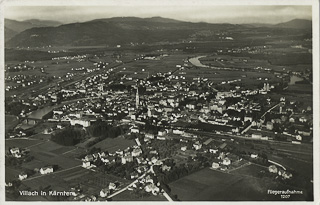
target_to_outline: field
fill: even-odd
[[[231,171],[232,174],[234,174],[246,176],[251,177],[251,176],[256,177],[262,176],[258,173],[268,172],[268,171],[267,167],[264,167],[260,165],[252,164],[251,165],[245,166],[235,170]]]
[[[24,139],[12,138],[14,139],[9,139],[5,140],[5,149],[8,150],[10,146],[11,147],[15,147],[24,148],[35,145],[42,142],[41,140],[31,139]]]
[[[122,150],[130,146],[136,145],[134,140],[128,140],[123,137],[124,136],[120,136],[116,138],[109,138],[103,140],[103,141],[96,143],[98,144],[92,145],[94,146],[92,147],[101,148],[101,150],[111,152],[111,153],[116,151],[118,150]]]
[[[18,179],[18,175],[24,170],[22,170],[16,168],[14,169],[8,166],[6,166],[5,169],[5,180],[6,182],[16,180]]]
[[[81,164],[81,162],[77,160],[67,157],[66,157],[62,154],[73,149],[75,148],[73,147],[64,147],[55,143],[50,141],[47,141],[43,143],[35,146],[30,149],[30,155],[34,156],[35,159],[30,162],[24,164],[23,166],[29,168],[41,168],[42,166],[51,165],[57,165],[61,168],[65,169],[76,166]]]
[[[169,184],[173,194],[177,194],[179,199],[182,201],[218,201],[222,200],[229,201],[233,201],[237,200],[239,201],[254,200],[258,201],[265,200],[281,200],[280,196],[268,195],[267,192],[268,189],[277,190],[286,190],[289,188],[266,179],[259,179],[259,178],[243,176],[234,174],[230,174],[212,170],[208,168],[206,168],[197,172],[182,178],[174,182]],[[292,195],[290,200],[304,200],[306,196],[300,195]]]
[[[7,132],[8,130],[13,128],[17,125],[18,125],[19,122],[17,118],[15,117],[17,116],[9,115],[5,115],[5,131]]]
[[[281,81],[271,73],[262,71],[256,71],[228,70],[209,68],[190,68],[181,71],[177,71],[174,75],[180,76],[184,76],[186,81],[194,81],[194,78],[205,78],[217,85],[221,86],[221,85],[225,87],[229,84],[235,84],[243,87],[252,89],[252,86],[260,86],[262,89],[263,83],[268,82],[272,84]]]

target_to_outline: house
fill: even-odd
[[[218,152],[218,149],[216,148],[211,148],[210,147],[209,152],[214,154]]]
[[[267,122],[266,124],[266,128],[269,130],[273,130],[273,123],[271,122]]]
[[[286,171],[284,171],[282,175],[282,176],[284,179],[288,179],[292,178],[292,174]]]
[[[172,132],[173,130],[173,134],[181,135],[185,132],[177,129],[173,129]]]
[[[139,128],[137,127],[134,127],[130,128],[131,133],[139,133]]]
[[[255,153],[251,154],[251,158],[256,159],[258,158],[258,154],[253,154]]]
[[[157,139],[160,140],[165,140],[167,139],[163,136],[157,136]]]
[[[162,165],[162,169],[163,173],[165,171],[170,171],[171,169],[171,167],[166,165]]]
[[[278,171],[277,167],[274,165],[270,165],[269,168],[268,168],[270,173],[277,173]]]
[[[17,148],[11,148],[10,151],[12,155],[16,158],[21,158],[22,156],[20,152],[20,149],[16,147]]]
[[[221,171],[225,171],[229,168],[225,165],[222,165],[220,168]]]
[[[145,187],[145,191],[149,193],[151,192],[153,195],[157,195],[160,191],[160,190],[157,186],[153,184],[150,184]]]
[[[82,165],[83,168],[89,168],[91,165],[90,161],[84,161]]]
[[[48,166],[46,167],[42,167],[40,170],[40,172],[42,175],[52,173],[53,171],[53,167],[52,166]]]
[[[224,157],[222,164],[227,166],[228,165],[232,164],[231,163],[231,160],[230,159],[226,157],[225,159]]]
[[[131,152],[133,153],[131,153],[133,157],[137,157],[141,155],[139,154],[142,154],[142,152],[141,148],[136,148]]]
[[[158,135],[161,136],[163,136],[167,133],[165,129],[162,129],[158,131]]]
[[[22,173],[20,174],[19,175],[19,180],[23,180],[27,178],[27,174],[26,173]]]
[[[181,147],[182,152],[183,151],[186,151],[187,150],[187,146],[185,146]]]
[[[145,179],[145,182],[148,183],[153,183],[153,180],[151,176],[149,175],[147,175]]]
[[[101,190],[100,193],[100,197],[107,197],[107,196],[110,192],[108,188],[105,188]]]
[[[214,169],[218,169],[220,166],[220,161],[218,159],[214,159],[212,163],[212,168]]]
[[[145,137],[149,139],[154,139],[154,134],[148,133],[147,134],[146,132]]]
[[[121,163],[124,164],[126,164],[128,162],[133,162],[133,157],[131,156],[123,156],[121,159]]]
[[[116,188],[116,184],[111,182],[109,184],[109,190],[115,190]]]
[[[19,148],[15,147],[16,148],[11,148],[10,151],[12,155],[14,155],[18,153],[20,153],[20,152]]]
[[[262,135],[260,134],[252,134],[252,138],[255,139],[261,139],[262,137]]]
[[[244,118],[244,122],[248,121],[252,122],[253,120],[253,118],[249,116],[245,116]]]
[[[198,140],[197,142],[193,144],[193,147],[196,149],[194,150],[198,150],[201,149],[202,145]]]
[[[86,155],[84,159],[82,160],[85,161],[93,161],[94,159],[95,158],[91,155]]]

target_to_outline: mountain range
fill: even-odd
[[[128,17],[116,17],[114,18],[98,19],[80,23],[62,24],[59,22],[52,21],[30,20],[21,22],[7,19],[5,21],[5,31],[6,47],[38,47],[51,45],[54,46],[68,45],[72,46],[95,45],[108,45],[127,44],[131,42],[138,43],[172,42],[189,39],[193,36],[210,31],[211,32],[216,32],[230,30],[235,30],[243,28],[248,29],[248,28],[265,27],[276,29],[286,28],[293,29],[306,29],[311,30],[312,24],[310,20],[295,19],[291,21],[274,25],[266,24],[235,25],[231,24],[214,24],[202,22],[198,23],[187,22],[171,19],[159,17],[146,18]]]
[[[55,21],[49,21],[43,20],[33,19],[22,21],[18,21],[9,19],[5,19],[4,25],[5,35],[5,41],[7,41],[17,34],[28,29],[36,27],[53,27],[61,25],[62,23]]]

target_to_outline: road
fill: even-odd
[[[133,184],[137,183],[137,182],[145,176],[146,176],[147,173],[151,171],[152,168],[151,168],[148,170],[134,181],[125,187],[120,190],[119,190],[116,192],[112,194],[107,197],[108,199],[113,197],[121,193],[126,190],[130,187],[134,185]]]
[[[79,165],[69,168],[58,171],[48,174],[40,175],[33,177],[28,178],[23,180],[23,181],[27,181],[35,179],[46,176],[55,174],[70,170],[78,167],[80,167],[83,165]]]
[[[260,118],[262,118],[269,112],[281,104],[282,103],[279,103],[275,105],[267,110]],[[240,133],[243,134],[249,130],[253,125],[253,122]]]
[[[141,179],[146,176],[146,174],[152,171],[153,169],[153,165],[151,165],[151,167],[143,174],[134,181],[125,187],[120,190],[119,190],[116,192],[106,197],[109,199],[123,192],[136,183]],[[164,193],[163,194],[167,200],[171,202],[173,201],[171,197],[163,190]],[[163,161],[169,158],[165,158],[159,161]]]

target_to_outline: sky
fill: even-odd
[[[311,6],[295,5],[277,6],[279,5],[237,5],[193,4],[171,4],[173,5],[165,4],[159,5],[145,4],[129,4],[112,4],[104,6],[90,6],[86,5],[78,6],[51,6],[6,6],[4,9],[4,17],[20,21],[30,19],[52,20],[64,23],[82,22],[100,18],[123,17],[131,16],[144,18],[157,16],[185,21],[197,22],[220,23],[231,23],[235,24],[252,23],[269,23],[274,24],[288,21],[296,18],[312,20],[312,10]]]

